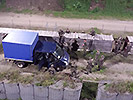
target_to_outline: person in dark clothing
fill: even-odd
[[[104,60],[105,58],[103,54],[100,59],[99,57],[98,64],[98,71],[100,71],[102,66],[103,66]]]
[[[79,47],[78,42],[77,44],[77,40],[75,40],[72,44],[72,49],[70,50],[75,51],[77,51]]]
[[[68,40],[70,41],[66,42],[66,49],[68,53],[70,53],[71,47],[71,39]]]
[[[76,52],[78,50],[79,46],[76,40],[72,43],[71,48],[72,46],[70,54],[71,56],[71,58],[78,60],[78,56]]]
[[[64,44],[65,40],[64,34],[65,34],[63,30],[60,29],[58,33],[59,35],[59,42],[63,48],[63,42]]]
[[[88,47],[87,46],[87,42],[85,38],[83,45],[83,50],[84,52],[83,56],[85,56],[86,55],[86,51]]]
[[[93,49],[93,40],[90,40],[89,45],[89,50],[92,51]]]
[[[119,52],[120,46],[118,42],[119,41],[115,41],[115,47],[114,51],[117,55]]]
[[[67,34],[71,33],[69,29],[67,27],[66,33],[69,33]]]
[[[88,73],[92,73],[92,69],[94,66],[94,59],[90,58],[92,59],[89,59],[87,63],[88,63],[86,68],[87,72]]]
[[[65,40],[65,36],[61,36],[59,39],[59,44],[60,42],[62,49],[64,46]]]
[[[128,42],[126,47],[125,48],[123,52],[123,56],[127,57],[129,52],[131,51],[131,46],[130,42]]]
[[[63,36],[65,34],[63,30],[61,28],[58,32],[59,36]]]
[[[77,72],[77,66],[75,60],[71,65],[71,76],[76,78],[78,73]]]
[[[92,29],[92,32],[91,30],[90,35],[95,36],[96,33],[94,29]]]

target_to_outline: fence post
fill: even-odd
[[[53,31],[57,31],[57,21],[55,24],[55,30]]]
[[[102,25],[102,31],[104,31],[104,25]]]
[[[13,16],[11,20],[12,27],[14,27],[13,18]]]
[[[81,27],[79,23],[79,32]]]
[[[29,18],[29,28],[31,28],[31,22]]]
[[[48,32],[48,22],[46,22],[46,29]]]
[[[124,33],[126,33],[126,25],[124,28]]]

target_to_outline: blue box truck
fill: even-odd
[[[53,67],[57,70],[59,70],[63,69],[68,65],[69,61],[69,54],[63,49],[62,49],[58,43],[54,42],[47,41],[43,40],[39,40],[39,38],[38,33],[34,32],[22,31],[11,31],[2,41],[3,48],[4,52],[4,55],[5,59],[13,60],[14,63],[17,64],[18,67],[23,67],[27,65],[32,63],[39,66],[39,71],[42,67],[43,66],[47,66],[47,68]]]

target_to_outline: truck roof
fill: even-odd
[[[35,48],[36,52],[40,52],[51,53],[55,51],[56,47],[56,43],[55,42],[43,41],[38,41],[38,42]]]
[[[19,30],[15,31],[11,31],[10,34],[7,35],[6,38],[3,39],[2,42],[15,43],[22,44],[31,45],[34,41],[36,37],[38,34],[39,33],[34,32],[20,31],[22,30],[18,31]]]

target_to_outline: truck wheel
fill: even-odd
[[[23,68],[25,64],[24,62],[17,62],[17,66],[20,68]]]
[[[58,72],[63,70],[64,68],[60,66],[61,67],[57,67],[54,69]]]

